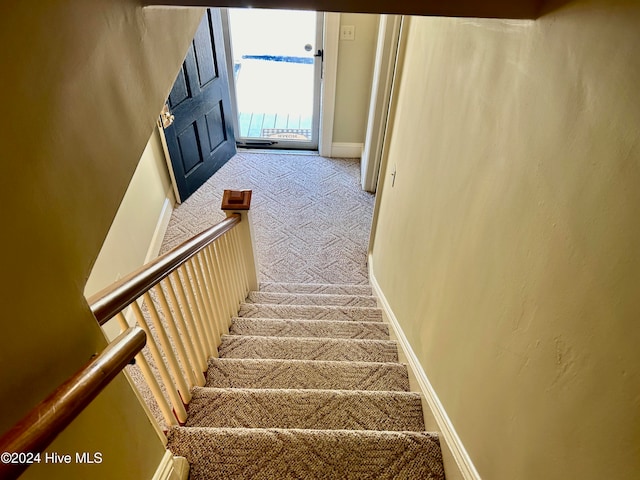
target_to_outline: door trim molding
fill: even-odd
[[[381,15],[378,30],[378,38],[368,119],[365,142],[361,162],[361,184],[363,189],[372,193],[376,192],[380,170],[383,146],[387,128],[392,87],[394,79],[402,17],[395,15]]]
[[[332,138],[333,112],[335,97],[335,92],[337,57],[339,22],[339,14],[314,11],[316,18],[316,30],[315,45],[318,50],[323,49],[323,61],[319,61],[314,57],[314,70],[312,130],[315,136],[310,141],[300,141],[290,140],[272,145],[257,146],[251,143],[252,137],[241,137],[238,113],[237,93],[234,70],[233,49],[231,38],[231,26],[229,8],[243,8],[241,7],[220,7],[224,40],[224,46],[227,62],[227,75],[231,100],[231,109],[238,148],[244,148],[253,150],[262,149],[269,151],[281,151],[290,150],[319,152],[324,149],[320,144],[324,132],[328,132]],[[336,59],[336,65],[332,74],[329,68],[330,81],[329,90],[325,90],[325,83],[327,72],[327,51],[331,57]],[[335,31],[335,42],[327,42],[326,36],[328,22],[331,31]],[[331,122],[330,128],[323,129],[324,125],[323,118],[329,118]],[[286,11],[291,9],[282,7],[275,9]],[[324,75],[318,73],[318,69],[323,69]],[[331,107],[326,113],[322,110],[326,107]],[[323,102],[325,98],[329,99],[327,103]],[[330,152],[330,146],[327,152],[327,157]],[[329,20],[330,15],[335,18]],[[243,140],[249,140],[246,144]]]
[[[165,134],[164,130],[160,124],[156,126],[158,131],[162,147],[167,168],[169,174],[174,195],[175,204],[181,204],[182,200],[177,185],[171,161],[171,157],[169,152]]]
[[[339,32],[340,22],[340,13],[327,12],[325,14],[324,33],[323,37],[324,41],[324,51],[323,78],[321,94],[320,121],[320,126],[318,150],[321,156],[331,156],[333,141],[333,131],[338,57]]]
[[[231,104],[231,112],[233,119],[233,126],[236,139],[239,137],[239,126],[237,102],[237,96],[235,84],[234,71],[233,51],[230,39],[230,25],[228,8],[224,7],[220,7],[221,18],[223,33],[223,46],[225,53],[225,57],[227,68],[228,87]]]

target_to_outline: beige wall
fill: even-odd
[[[199,20],[200,13],[186,10],[141,9],[135,1],[105,0],[94,2],[72,0],[37,4],[38,8],[19,2],[4,3],[0,17],[0,57],[4,60],[0,88],[4,92],[0,131],[3,173],[0,177],[0,201],[3,211],[1,302],[3,306],[0,362],[3,366],[0,375],[0,431],[4,431],[105,345],[104,339],[85,302],[83,292],[87,278],[153,128],[154,121],[169,90]],[[105,458],[101,465],[63,467],[35,466],[24,478],[132,478],[150,478],[164,450],[125,379],[118,378],[53,446],[61,453],[99,449]]]
[[[406,33],[407,43],[373,250],[373,272],[481,476],[490,480],[638,478],[640,467],[640,328],[640,223],[637,218],[640,206],[640,6],[637,2],[571,2],[535,21],[412,18]],[[389,184],[393,167],[398,169],[394,188]]]
[[[158,233],[160,238],[163,232],[156,232],[163,215],[168,215],[173,204],[173,194],[165,157],[158,130],[154,129],[116,214],[85,287],[85,295],[89,297],[112,283],[143,265],[151,247],[161,239],[154,236]],[[167,211],[162,210],[169,204]]]
[[[365,14],[352,14],[342,13],[340,17],[340,25],[355,25],[355,41],[349,41],[339,40],[339,46],[333,136],[333,142],[344,143],[363,143],[365,138],[368,111],[373,72],[379,15]]]

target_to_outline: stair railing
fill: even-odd
[[[134,357],[145,345],[145,332],[139,327],[128,328],[83,367],[34,408],[0,438],[0,452],[10,457],[0,462],[0,478],[17,478],[33,461],[39,461],[37,455],[43,452],[57,436],[62,431],[70,424]],[[17,458],[11,460],[12,455]]]
[[[167,426],[182,424],[186,421],[186,405],[191,401],[191,389],[195,386],[204,386],[209,357],[218,357],[217,348],[221,341],[221,335],[228,333],[231,319],[237,313],[239,304],[245,299],[249,291],[257,289],[257,275],[250,222],[248,216],[252,191],[224,191],[222,206],[227,218],[130,274],[88,299],[91,309],[99,323],[103,325],[114,318],[122,330],[129,328],[131,322],[137,323],[147,335],[147,346],[160,380],[156,379],[152,368],[141,351],[135,358],[148,386],[156,401]]]

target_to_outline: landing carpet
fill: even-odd
[[[253,193],[251,213],[255,232],[260,281],[331,284],[368,284],[366,258],[374,201],[374,196],[360,189],[360,160],[346,159],[332,159],[310,154],[304,155],[241,152],[236,155],[186,201],[174,210],[162,247],[163,253],[224,218],[220,206],[223,189],[252,189]]]

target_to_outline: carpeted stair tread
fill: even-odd
[[[241,303],[238,316],[243,317],[292,319],[321,320],[367,321],[382,322],[382,313],[380,309],[369,307],[327,306],[276,305],[266,304]]]
[[[355,306],[360,307],[377,307],[376,298],[372,296],[360,295],[312,294],[287,293],[267,292],[256,292],[254,291],[249,293],[246,302],[251,303],[265,304],[298,305]]]
[[[170,430],[168,436],[168,445],[173,454],[186,457],[191,465],[191,480],[236,479],[358,479],[415,479],[444,480],[444,473],[438,435],[424,432],[388,432],[344,430],[254,429],[233,428],[177,427]]]
[[[186,426],[246,428],[264,428],[356,430],[423,431],[424,427],[420,395],[413,392],[399,392],[340,390],[254,389],[226,389],[197,387],[192,390],[193,397],[189,407],[189,414]]]
[[[336,284],[300,283],[286,283],[260,282],[260,292],[292,293],[309,294],[326,294],[349,295],[372,295],[372,288],[368,285]]]
[[[291,319],[270,319],[235,317],[228,333],[235,335],[271,336],[292,337],[314,337],[360,339],[389,339],[389,329],[387,325],[381,322],[332,321]]]
[[[259,388],[353,390],[386,391],[409,391],[409,384],[407,366],[397,363],[323,361],[256,359],[211,358],[209,362],[206,386],[224,388]]]
[[[268,337],[238,335],[223,335],[221,344],[218,349],[220,358],[256,358],[313,360],[384,362],[398,362],[397,346],[395,342],[382,340],[363,340],[320,338]]]

